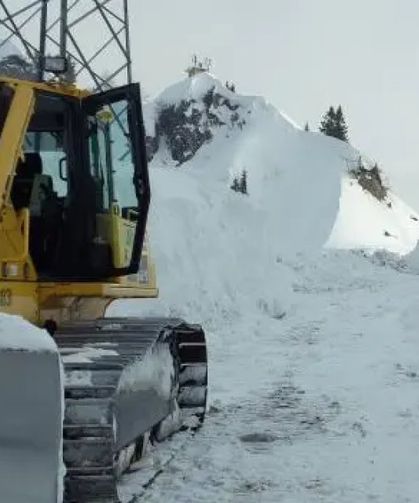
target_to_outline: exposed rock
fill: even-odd
[[[382,179],[380,170],[376,164],[371,168],[366,168],[360,159],[356,168],[350,170],[349,174],[356,179],[361,187],[372,195],[381,202],[385,200],[387,196],[388,192],[388,188],[384,184]]]
[[[152,160],[162,141],[165,141],[173,160],[180,165],[192,159],[201,147],[212,139],[214,128],[224,127],[230,130],[236,127],[242,129],[246,122],[239,114],[240,105],[232,103],[230,99],[215,91],[215,85],[199,100],[193,99],[181,101],[177,104],[162,105],[157,113],[154,137],[147,137],[147,147],[148,159]]]
[[[145,140],[146,144],[147,159],[150,163],[154,156],[157,152],[158,151],[160,142],[159,143],[159,139],[156,135],[155,137],[147,135]]]
[[[272,434],[267,432],[256,432],[254,433],[246,434],[240,436],[240,440],[245,443],[270,443],[275,441],[278,440],[278,436]]]

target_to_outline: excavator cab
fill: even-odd
[[[33,111],[26,129],[22,146],[23,155],[17,162],[10,198],[16,211],[29,210],[29,249],[38,277],[47,280],[91,281],[124,276],[137,272],[141,255],[150,196],[138,86],[132,84],[106,92],[80,98],[33,87]],[[8,92],[3,86],[3,94]]]

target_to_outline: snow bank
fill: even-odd
[[[416,246],[416,247],[410,254],[405,257],[404,258],[404,263],[407,268],[408,271],[413,273],[415,274],[419,274],[419,246]]]
[[[326,245],[331,248],[352,249],[362,248],[370,251],[385,250],[402,255],[409,253],[416,247],[419,235],[419,222],[417,214],[395,195],[390,193],[384,202],[380,202],[368,192],[362,189],[356,180],[343,176],[339,211],[330,237]]]
[[[0,397],[2,405],[2,413],[0,417],[0,485],[2,492],[2,500],[18,503],[61,503],[63,494],[63,478],[65,471],[62,460],[62,429],[64,410],[63,370],[55,343],[50,335],[19,317],[0,314]]]
[[[157,263],[160,299],[149,301],[121,301],[113,304],[108,313],[118,312],[118,305],[124,314],[138,315],[142,313],[185,317],[190,321],[205,321],[210,323],[221,318],[233,319],[244,311],[253,311],[267,305],[280,315],[283,311],[290,286],[267,225],[263,221],[269,217],[267,211],[253,209],[243,198],[226,187],[220,189],[218,181],[207,179],[203,181],[199,174],[154,167],[152,171],[153,206],[150,225],[152,247],[151,252]]]
[[[227,124],[225,111],[220,107],[209,109],[224,125],[211,127],[212,139],[199,150],[193,159],[183,165],[182,169],[206,188],[206,198],[212,199],[212,205],[218,206],[222,199],[227,200],[233,178],[246,171],[248,177],[249,195],[240,201],[240,197],[230,197],[239,212],[243,211],[242,206],[248,206],[247,212],[252,213],[257,226],[261,218],[277,237],[276,241],[282,250],[287,250],[293,253],[297,250],[321,247],[328,238],[336,217],[339,205],[341,173],[345,165],[342,157],[350,155],[350,147],[341,142],[302,131],[270,105],[262,98],[240,96],[224,88],[220,82],[206,74],[187,79],[169,88],[156,99],[158,106],[192,100],[190,108],[194,110],[199,109],[199,102],[209,90],[213,89],[215,93],[229,100],[229,104],[239,115],[243,126],[234,128]],[[156,168],[170,164],[165,146],[161,141],[159,150],[151,163],[151,173]],[[154,194],[158,193],[162,186],[154,185]],[[159,183],[164,183],[164,177],[159,177]],[[224,214],[226,221],[230,218]]]
[[[95,348],[90,347],[86,346],[87,347],[81,347],[62,349],[60,351],[62,359],[64,363],[89,363],[104,356],[117,356],[118,352],[109,349]]]
[[[152,254],[156,261],[161,298],[157,301],[115,303],[109,312],[115,314],[168,314],[205,322],[211,326],[216,321],[237,319],[244,312],[255,313],[263,311],[275,319],[281,318],[293,305],[294,277],[287,263],[303,262],[303,256],[317,256],[324,247],[339,248],[385,249],[402,254],[409,252],[416,244],[419,234],[415,213],[389,191],[386,201],[380,202],[361,188],[356,180],[349,180],[348,167],[359,159],[360,153],[349,144],[317,133],[303,131],[261,98],[234,94],[209,74],[202,74],[190,79],[186,79],[170,87],[145,107],[149,136],[155,133],[151,118],[156,122],[162,107],[182,104],[182,112],[186,118],[196,116],[196,121],[185,122],[179,131],[180,143],[193,142],[195,136],[188,137],[187,128],[209,128],[208,140],[203,142],[191,159],[183,163],[175,162],[164,136],[159,137],[158,148],[150,165],[152,189],[152,204],[149,228]],[[237,193],[230,189],[234,177],[240,177],[243,172],[247,174],[248,194]],[[231,112],[237,114],[235,121],[231,121]]]
[[[0,349],[4,349],[30,351],[46,351],[56,353],[57,349],[56,345],[53,339],[45,330],[39,329],[22,318],[18,316],[7,315],[0,313]]]
[[[173,358],[167,345],[163,344],[158,344],[145,354],[143,358],[130,366],[124,369],[118,384],[118,392],[146,390],[145,391],[154,390],[157,394],[165,400],[169,399],[171,395],[174,376]]]
[[[213,206],[219,206],[216,200],[229,189],[234,177],[238,177],[245,171],[248,177],[248,196],[243,199],[259,223],[261,217],[270,230],[273,239],[282,253],[292,254],[320,249],[324,246],[343,249],[356,248],[371,250],[383,249],[402,254],[409,253],[415,246],[419,237],[419,229],[414,212],[390,191],[385,201],[379,201],[362,189],[355,179],[349,180],[348,169],[360,158],[360,153],[347,143],[316,133],[303,131],[290,119],[259,97],[242,96],[230,91],[211,75],[204,73],[171,86],[145,107],[148,134],[153,136],[159,111],[166,106],[187,106],[184,115],[189,117],[201,113],[201,119],[187,125],[190,129],[207,127],[208,139],[190,160],[181,165],[181,169],[204,186]],[[150,169],[175,166],[167,145],[161,140]],[[154,185],[155,194],[161,190],[165,177],[157,175],[158,180]],[[183,143],[194,143],[195,138],[181,137]],[[232,109],[237,116],[234,124],[230,123]],[[216,97],[208,104],[209,93]],[[158,202],[164,206],[165,201],[160,198]],[[185,128],[178,133],[185,136]]]

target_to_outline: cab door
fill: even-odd
[[[86,152],[88,167],[95,186],[96,228],[94,240],[98,243],[105,243],[111,246],[112,266],[108,276],[121,276],[134,273],[138,271],[144,239],[146,223],[150,200],[150,192],[140,91],[138,84],[133,84],[88,97],[83,100],[83,109],[86,125]]]

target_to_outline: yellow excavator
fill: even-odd
[[[70,51],[64,42],[72,36],[71,9],[64,0],[60,4],[60,57],[46,56],[46,40],[54,38],[49,29],[47,10],[54,0],[40,0],[41,40],[39,48],[23,37],[16,15],[34,14],[22,8],[13,13],[5,0],[0,0],[4,16],[0,23],[19,39],[37,71],[34,79],[0,74],[0,313],[19,316],[47,331],[57,347],[56,351],[13,346],[13,338],[21,334],[3,334],[0,321],[0,500],[16,503],[55,503],[63,498],[65,503],[119,502],[118,480],[142,457],[149,444],[159,442],[177,430],[198,428],[204,419],[207,393],[207,355],[203,328],[174,318],[106,318],[107,307],[116,299],[155,298],[158,294],[154,267],[144,242],[150,194],[143,120],[139,85],[131,82],[111,89],[96,73],[76,42],[73,60],[94,77],[99,90],[86,92],[67,80]],[[117,46],[121,46],[114,17],[123,23],[125,67],[130,78],[130,63],[127,1],[123,1],[121,16],[95,0],[83,16],[78,13],[77,22],[98,13]],[[63,489],[59,484],[65,472]]]

